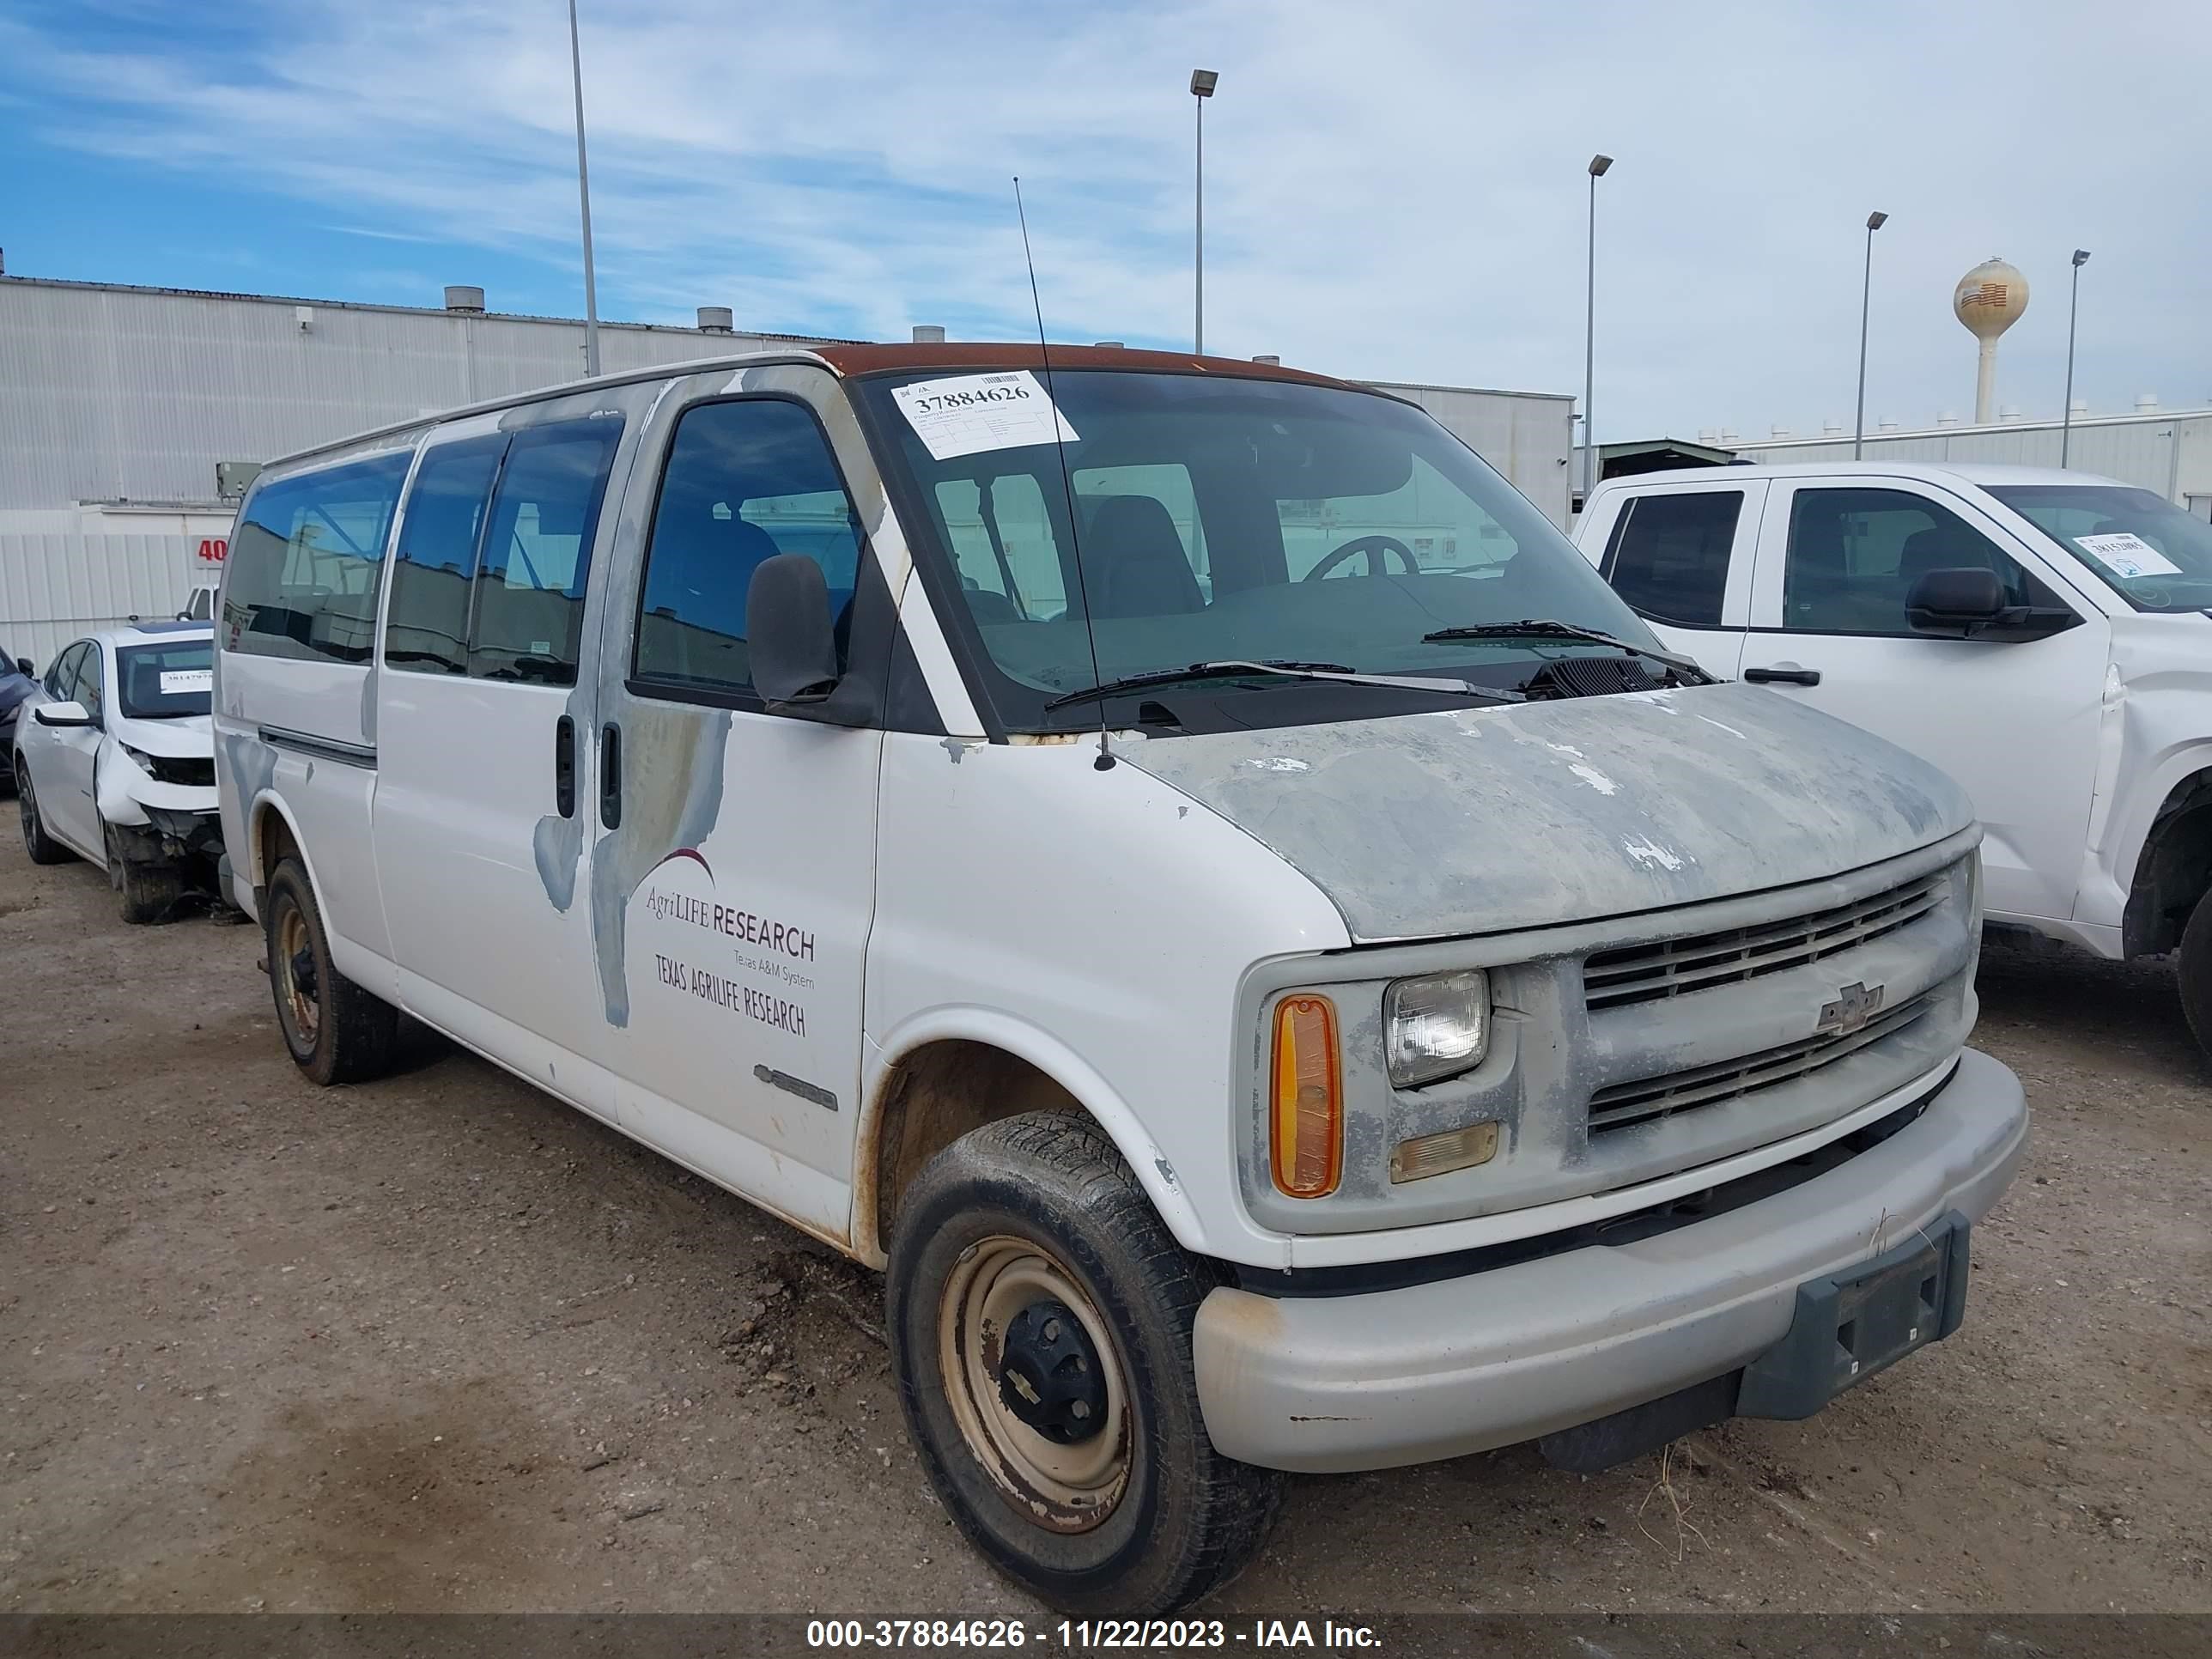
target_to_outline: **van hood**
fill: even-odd
[[[1439,712],[1320,726],[1152,739],[1122,746],[1120,757],[1231,821],[1307,876],[1333,901],[1358,943],[1486,933],[1633,914],[1822,878],[1926,846],[1969,825],[1973,815],[1963,792],[1943,773],[1875,736],[1768,690],[1729,684]]]

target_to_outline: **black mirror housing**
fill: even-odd
[[[35,670],[33,659],[27,657],[20,657],[15,659],[15,667],[25,678],[35,678]]]
[[[826,581],[821,565],[803,555],[787,553],[766,558],[754,569],[748,586],[746,626],[750,673],[754,688],[771,710],[791,705],[792,712],[826,700],[835,690],[840,678],[834,627]]]
[[[1917,631],[1966,636],[1977,629],[1997,623],[2005,613],[2007,595],[1996,573],[1986,568],[1973,567],[1929,570],[1916,580],[1906,599],[1907,623]]]

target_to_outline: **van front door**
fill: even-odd
[[[849,613],[866,545],[824,430],[808,404],[787,396],[713,398],[662,411],[672,430],[636,486],[653,505],[641,567],[625,568],[603,621],[596,836],[590,872],[609,1065],[619,1074],[623,1127],[676,1158],[820,1235],[842,1241],[848,1231],[854,1127],[859,1108],[863,973],[873,908],[880,733],[767,713],[748,672],[747,592],[753,569],[778,553],[801,553],[823,567],[843,653],[850,648]]]
[[[2093,791],[2108,629],[2100,617],[2034,574],[2008,533],[1964,499],[1903,481],[1855,478],[1774,483],[1760,548],[1741,675],[1872,731],[1946,770],[1965,787],[1984,826],[1984,909],[1994,915],[2066,921],[2072,915]],[[1931,569],[1977,566],[1996,571],[2012,604],[2070,613],[2076,620],[2045,638],[2012,641],[1933,637],[1911,629],[1905,600],[1915,580]]]
[[[496,416],[461,423],[424,449],[406,501],[390,582],[376,693],[378,773],[373,809],[374,853],[404,1006],[542,1085],[606,1116],[616,1112],[611,1084],[592,1066],[589,916],[573,897],[589,819],[581,751],[593,726],[593,683],[583,668],[586,595],[597,586],[593,556],[624,425],[618,410],[501,430]]]

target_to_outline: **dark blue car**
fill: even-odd
[[[33,665],[29,658],[17,658],[7,653],[0,644],[0,787],[13,787],[14,738],[17,718],[33,690]]]

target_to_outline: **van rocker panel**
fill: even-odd
[[[1802,1283],[1868,1263],[1952,1211],[1978,1223],[2004,1190],[2024,1150],[2029,1119],[2020,1083],[2000,1062],[1971,1049],[1918,1119],[1844,1164],[1783,1193],[1632,1243],[1589,1247],[1456,1278],[1367,1294],[1295,1298],[1218,1287],[1200,1304],[1193,1340],[1197,1382],[1208,1433],[1223,1455],[1266,1467],[1317,1474],[1387,1468],[1463,1455],[1577,1426],[1751,1364],[1788,1335]]]

